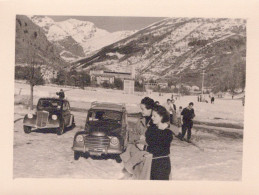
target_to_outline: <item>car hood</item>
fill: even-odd
[[[50,115],[54,115],[52,114],[59,115],[61,112],[61,110],[51,109],[40,109],[42,110],[37,110],[37,112],[43,112],[41,111],[49,112]]]
[[[120,132],[121,130],[121,124],[120,124],[116,121],[108,121],[110,122],[104,121],[98,121],[94,122],[89,122],[87,123],[87,127],[89,131],[90,135],[101,136],[112,135]]]

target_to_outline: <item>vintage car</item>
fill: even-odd
[[[40,98],[38,101],[37,105],[36,112],[35,114],[30,113],[25,115],[23,122],[24,132],[26,133],[30,133],[32,129],[32,128],[41,129],[53,129],[55,128],[58,135],[59,135],[63,134],[67,126],[73,128],[75,125],[74,115],[72,114],[71,113],[70,109],[70,105],[68,101],[64,99],[52,98]]]
[[[80,131],[75,134],[73,144],[72,150],[74,151],[74,159],[78,160],[80,156],[88,157],[91,156],[107,157],[108,156],[115,158],[117,162],[121,162],[119,155],[126,149],[128,142],[127,112],[124,104],[117,104],[101,102],[93,102],[90,109],[88,111],[85,127],[84,131]]]

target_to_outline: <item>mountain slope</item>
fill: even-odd
[[[20,15],[16,15],[16,28],[15,51],[15,64],[29,64],[33,61],[39,64],[41,64],[59,67],[66,66],[68,65],[60,56],[56,48],[47,39],[41,28],[34,24],[28,17]]]
[[[141,30],[129,37],[105,47],[95,54],[88,58],[77,61],[74,66],[78,68],[91,69],[103,67],[107,69],[121,71],[129,68],[133,64],[139,77],[143,77],[147,79],[154,78],[152,79],[164,78],[170,81],[188,83],[195,85],[201,86],[201,75],[202,69],[205,69],[206,75],[207,86],[220,85],[216,82],[223,81],[228,77],[236,76],[240,77],[239,81],[241,86],[241,78],[245,77],[246,36],[246,25],[245,20],[239,19],[222,19],[184,18],[167,18]]]
[[[56,45],[62,57],[67,61],[74,61],[86,56],[99,49],[105,46],[131,35],[134,31],[122,31],[111,33],[105,30],[97,28],[93,23],[86,21],[82,21],[74,19],[70,19],[60,22],[56,22],[50,18],[45,16],[32,16],[31,19],[34,23],[40,26],[44,31],[49,41]]]

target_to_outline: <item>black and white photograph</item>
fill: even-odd
[[[4,43],[1,47],[1,105],[2,111],[1,156],[2,194],[174,194],[256,194],[256,189],[259,170],[257,166],[258,156],[257,103],[258,97],[258,52],[259,16],[256,12],[259,2],[253,1],[247,3],[242,0],[233,1],[206,2],[202,0],[177,2],[160,0],[127,1],[109,0],[63,2],[58,0],[40,2],[27,0],[22,2],[0,2],[1,15],[0,20],[3,28],[0,32]]]
[[[142,17],[80,16],[16,15],[15,60],[14,129],[14,162],[13,173],[14,178],[69,178],[143,180],[209,180],[240,181],[242,177],[242,165],[244,121],[246,67],[246,20],[241,18],[206,18]]]

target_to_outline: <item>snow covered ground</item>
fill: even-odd
[[[215,104],[203,103],[197,102],[196,97],[188,96],[179,98],[176,102],[177,106],[186,106],[190,101],[194,102],[197,123],[194,127],[192,137],[193,144],[189,144],[174,138],[171,148],[172,180],[241,180],[242,176],[243,133],[244,111],[240,100],[232,100],[216,99]],[[24,134],[22,126],[22,119],[28,111],[23,105],[18,103],[26,102],[29,94],[29,86],[25,84],[16,82],[15,87],[14,134],[14,161],[13,174],[14,178],[42,177],[65,178],[113,179],[130,179],[132,178],[123,172],[123,163],[117,163],[112,159],[91,159],[80,158],[79,161],[74,161],[71,148],[75,132],[83,129],[87,112],[74,112],[77,127],[58,137],[55,133],[38,131],[30,134]],[[92,101],[105,101],[126,103],[128,112],[131,113],[139,112],[139,101],[148,94],[131,95],[123,94],[122,91],[116,90],[93,89],[89,88],[85,90],[62,87],[65,91],[66,96],[70,101],[71,107],[76,108],[83,108],[87,109]],[[35,104],[40,96],[55,96],[55,92],[61,88],[53,86],[35,86]],[[148,95],[163,104],[172,94],[165,94],[162,96],[155,93]],[[130,117],[130,126],[133,127],[136,118]],[[234,128],[227,128],[232,125]]]

